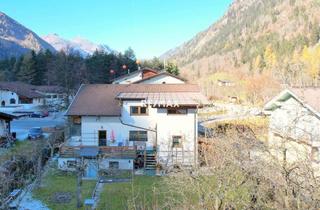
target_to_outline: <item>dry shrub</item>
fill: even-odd
[[[246,136],[245,134],[239,135],[237,131],[230,130],[226,135],[218,138],[210,139],[203,139],[201,148],[202,160],[205,164],[201,168],[193,170],[186,170],[169,176],[166,180],[166,184],[168,188],[167,197],[166,208],[173,209],[283,209],[319,209],[320,185],[319,179],[311,165],[311,161],[306,159],[291,163],[273,158],[266,146],[262,144],[250,135]]]

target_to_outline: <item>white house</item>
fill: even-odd
[[[171,74],[167,72],[163,71],[164,72],[159,72],[158,74],[144,78],[144,79],[139,80],[135,82],[132,83],[136,84],[183,84],[187,81],[182,78],[178,76]]]
[[[146,68],[144,68],[144,69],[133,72],[129,74],[124,75],[114,79],[112,84],[182,84],[186,82],[187,81],[178,76],[169,73],[165,71],[157,71],[152,69]]]
[[[278,95],[265,105],[265,109],[268,114],[270,114],[269,141],[270,148],[283,159],[285,154],[286,160],[294,161],[310,159],[316,162],[320,161],[319,153],[320,145],[320,88],[291,88],[284,90]]]
[[[68,169],[72,164],[76,157],[85,156],[80,154],[87,153],[88,148],[91,148],[91,154],[86,156],[92,157],[99,157],[95,163],[99,162],[99,169],[105,169],[110,168],[131,169],[135,166],[153,170],[157,165],[165,167],[175,165],[192,166],[197,164],[197,139],[198,135],[197,126],[197,109],[207,103],[206,98],[201,94],[198,86],[186,84],[154,84],[104,85],[100,85],[82,85],[79,90],[74,100],[67,111],[70,121],[71,137],[60,150],[59,167],[62,169]]]
[[[53,85],[43,85],[41,86],[33,86],[32,89],[41,94],[44,96],[44,101],[45,105],[52,106],[65,106],[65,102],[67,97],[68,97],[67,92],[66,94],[65,89],[59,86]]]
[[[44,97],[42,94],[38,93],[32,88],[34,86],[25,83],[19,82],[0,82],[0,99],[1,107],[15,107],[23,105],[32,106],[36,106],[43,105],[44,103]]]
[[[159,73],[155,70],[148,68],[143,68],[143,69],[132,72],[121,76],[114,79],[112,83],[113,84],[130,84],[135,82],[146,78],[155,75]]]
[[[0,95],[1,111],[8,112],[24,112],[37,110],[40,107],[45,105],[50,106],[63,106],[65,102],[65,99],[67,96],[63,88],[58,86],[36,86],[21,82],[0,82]]]

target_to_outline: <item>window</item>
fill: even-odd
[[[57,95],[52,95],[52,98],[55,98],[53,99],[57,98]]]
[[[129,141],[147,141],[147,131],[129,131]]]
[[[107,146],[107,134],[106,130],[99,130],[98,132],[98,136],[99,146]]]
[[[73,161],[69,160],[67,162],[67,167],[70,168],[75,168],[76,166],[76,161],[72,160]]]
[[[5,101],[4,100],[1,102],[1,106],[5,106]]]
[[[182,145],[182,136],[172,136],[172,147],[175,148],[183,146]]]
[[[15,104],[16,102],[17,101],[13,98],[10,99],[10,104]]]
[[[117,161],[110,161],[109,164],[109,169],[119,169],[119,162]]]
[[[148,114],[148,110],[147,107],[136,106],[132,106],[131,105],[130,110],[131,115],[146,115]]]
[[[81,123],[81,116],[73,116],[72,118],[73,124],[75,124],[80,125]]]
[[[171,107],[173,108],[167,108],[167,113],[168,115],[173,114],[187,114],[187,109],[185,108],[175,108]]]

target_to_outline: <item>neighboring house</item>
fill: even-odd
[[[264,106],[266,113],[270,114],[269,141],[270,148],[282,159],[293,161],[311,159],[317,162],[320,161],[319,153],[320,145],[320,88],[290,88],[283,91]]]
[[[149,77],[157,74],[159,73],[155,70],[147,68],[143,68],[143,69],[132,72],[121,76],[116,78],[113,80],[112,84],[130,84],[135,82]]]
[[[8,111],[24,110],[33,109],[37,107],[45,105],[52,106],[56,106],[58,105],[63,106],[65,102],[65,99],[67,96],[63,88],[58,86],[37,86],[28,84],[21,82],[0,82],[0,100],[1,106],[3,111],[7,110]]]
[[[45,96],[45,105],[52,106],[65,106],[65,102],[67,97],[68,97],[65,91],[65,89],[59,86],[53,86],[34,86],[33,89],[34,90],[39,93]]]
[[[43,105],[45,101],[44,97],[45,96],[41,94],[32,89],[33,86],[25,83],[19,82],[0,82],[0,102],[2,107],[16,107],[22,105],[36,106]]]
[[[167,72],[163,71],[164,72],[159,72],[158,74],[151,76],[145,78],[137,81],[132,83],[136,84],[183,84],[187,81],[186,80],[178,76],[171,74]]]
[[[222,80],[218,79],[218,81],[217,81],[219,86],[233,86],[236,84],[232,81],[228,80]]]
[[[87,163],[86,175],[93,174],[96,168],[105,169],[115,168],[120,169],[133,169],[134,166],[149,169],[155,169],[156,165],[167,166],[177,165],[190,166],[197,164],[198,131],[197,109],[208,103],[197,85],[181,84],[154,84],[100,85],[82,85],[79,90],[74,100],[67,111],[70,125],[70,137],[60,150],[59,168],[67,170],[73,167],[77,157],[84,157]]]
[[[112,83],[113,84],[182,84],[186,82],[186,80],[178,76],[170,74],[170,73],[163,71],[157,71],[152,69],[146,68],[144,68],[144,69],[133,72],[114,79]]]

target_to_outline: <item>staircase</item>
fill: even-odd
[[[154,150],[146,150],[145,153],[145,169],[148,170],[155,170],[156,168],[157,161],[156,160],[156,151]]]

